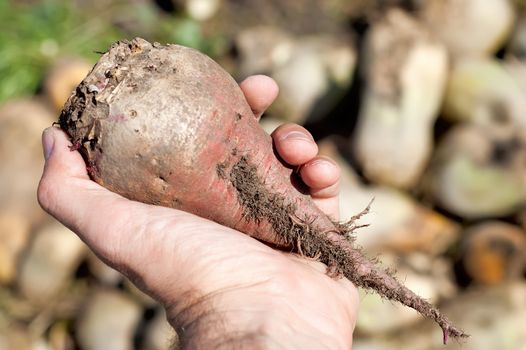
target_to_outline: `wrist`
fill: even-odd
[[[169,321],[178,333],[181,349],[228,349],[232,348],[241,349],[269,349],[265,344],[268,340],[264,330],[269,318],[265,311],[261,309],[260,304],[247,301],[247,291],[239,292],[231,290],[198,297],[194,294],[189,300],[167,309]]]
[[[255,288],[245,287],[222,292],[194,299],[184,306],[175,307],[168,312],[172,324],[179,334],[182,348],[201,348],[228,349],[232,348],[247,349],[303,349],[307,348],[326,349],[350,349],[352,342],[352,325],[342,319],[341,314],[331,315],[321,315],[315,310],[298,302],[298,298],[274,294],[258,285]]]

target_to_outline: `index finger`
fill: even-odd
[[[278,84],[271,78],[264,75],[255,75],[247,78],[242,82],[240,83],[240,87],[243,92],[248,103],[257,119],[259,119],[265,111],[272,103],[276,98],[279,92]]]

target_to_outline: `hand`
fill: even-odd
[[[355,287],[347,279],[333,279],[326,275],[326,266],[318,262],[276,250],[242,233],[182,211],[130,201],[105,189],[89,179],[84,161],[79,153],[70,151],[68,137],[60,130],[51,126],[43,132],[43,143],[46,163],[38,191],[38,199],[43,208],[77,234],[103,261],[121,272],[140,288],[163,304],[167,311],[168,319],[178,332],[183,346],[194,348],[247,348],[350,349],[358,304],[358,295]],[[339,168],[331,159],[316,156],[318,149],[310,134],[302,126],[286,124],[277,129],[272,136],[278,153],[288,164],[300,166],[300,174],[319,207],[332,217],[338,220],[338,194]],[[278,89],[274,81],[264,76],[253,76],[240,84],[257,119],[276,97]]]

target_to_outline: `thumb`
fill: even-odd
[[[89,178],[84,161],[79,152],[71,150],[67,135],[58,128],[50,127],[43,132],[42,141],[46,161],[43,174],[38,187],[38,199],[42,208],[74,232],[106,263],[124,274],[146,292],[162,301],[168,300],[177,292],[172,284],[174,280],[173,266],[183,266],[194,258],[195,252],[184,250],[185,243],[192,240],[197,231],[209,232],[211,225],[215,228],[219,226],[190,214],[178,210],[144,204],[127,199],[102,187]]]
[[[211,257],[228,256],[231,250],[220,248],[221,254],[212,254],[213,248],[210,242],[224,241],[226,246],[239,251],[238,247],[247,243],[251,238],[194,215],[178,210],[141,203],[127,199],[102,187],[90,179],[86,170],[86,165],[79,152],[69,150],[71,145],[66,134],[58,128],[51,127],[45,130],[42,137],[42,142],[46,161],[43,174],[38,188],[38,199],[43,209],[49,213],[78,235],[91,249],[102,260],[128,277],[141,289],[167,305],[191,290],[201,290],[206,281],[208,285],[212,279],[203,279],[202,275],[208,268]],[[224,277],[218,276],[219,283],[225,283]],[[179,268],[174,272],[174,266]]]
[[[79,152],[68,152],[72,146],[68,139],[68,136],[60,129],[56,127],[50,127],[45,129],[42,135],[42,143],[45,161],[44,176],[49,175],[54,175],[61,172],[63,176],[72,177],[76,177],[82,179],[89,179],[85,164]]]
[[[138,238],[130,236],[141,233],[149,206],[141,203],[131,201],[102,187],[90,179],[86,169],[86,165],[79,152],[70,150],[71,145],[66,134],[61,130],[55,127],[50,127],[43,132],[42,139],[45,160],[46,160],[42,177],[40,181],[37,194],[39,202],[42,208],[78,235],[95,253],[112,266],[120,265],[124,256],[129,254],[126,250],[127,245],[122,243],[132,241]]]

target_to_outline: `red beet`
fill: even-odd
[[[319,210],[309,197],[292,184],[296,175],[275,154],[270,136],[261,129],[236,82],[210,58],[192,49],[174,45],[151,44],[141,39],[116,43],[99,61],[68,101],[60,117],[60,125],[71,137],[86,161],[91,177],[101,185],[130,199],[184,210],[233,228],[271,244],[288,247],[328,265],[332,274],[345,276],[357,286],[373,290],[386,298],[400,302],[435,320],[443,329],[445,343],[449,336],[464,337],[464,333],[455,327],[434,307],[401,284],[389,273],[380,269],[353,246],[352,232],[355,227],[353,221],[343,224],[335,223]]]

